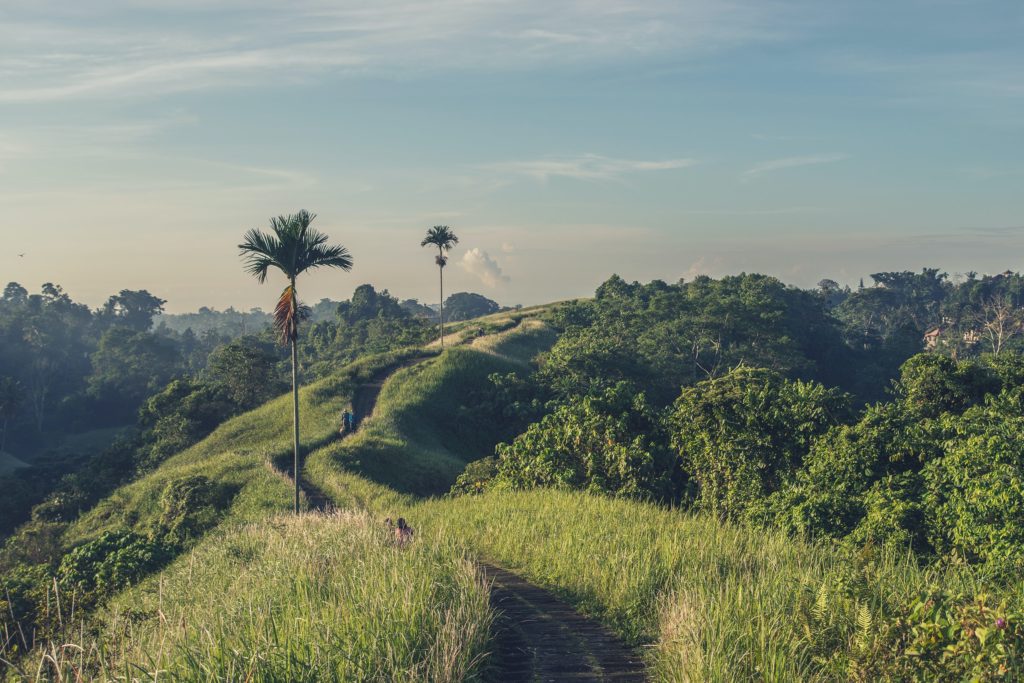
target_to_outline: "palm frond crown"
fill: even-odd
[[[421,246],[436,246],[440,250],[445,251],[449,250],[459,242],[458,238],[452,230],[448,226],[442,225],[438,225],[428,229],[426,236],[421,242]]]
[[[338,245],[327,245],[328,236],[310,226],[316,215],[302,209],[296,214],[271,218],[269,233],[254,229],[247,231],[239,248],[245,263],[245,269],[261,283],[265,282],[270,268],[278,268],[289,280],[308,270],[323,267],[336,267],[348,271],[353,266],[353,259],[345,247]]]
[[[352,268],[353,260],[347,249],[339,245],[327,245],[328,237],[310,226],[316,215],[302,209],[295,214],[270,219],[270,232],[253,229],[246,232],[239,247],[246,271],[264,284],[271,268],[277,268],[289,281],[275,308],[274,324],[283,342],[293,340],[297,334],[298,324],[308,317],[308,308],[299,302],[294,287],[294,280],[305,271],[321,267],[336,267],[347,271]]]

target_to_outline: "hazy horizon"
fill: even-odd
[[[0,277],[36,291],[44,281],[59,283],[75,298],[96,306],[120,289],[145,289],[167,300],[168,312],[271,306],[281,282],[259,286],[242,271],[236,248],[245,229],[266,227],[268,217],[305,208],[320,214],[316,224],[356,257],[353,273],[314,272],[299,283],[304,300],[343,299],[367,281],[403,298],[436,302],[436,268],[419,240],[430,225],[449,224],[462,239],[446,272],[446,292],[476,291],[509,306],[589,295],[611,273],[639,281],[759,271],[807,288],[825,276],[853,286],[874,271],[942,267],[950,272],[1019,270],[1009,253],[1024,248],[1024,107],[1024,54],[1019,45],[1024,7],[1015,2],[754,2],[535,2],[296,2],[102,2],[17,2],[0,9],[0,179],[4,220]]]

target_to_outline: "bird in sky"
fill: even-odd
[[[19,257],[23,257],[27,254],[23,253],[18,254]]]

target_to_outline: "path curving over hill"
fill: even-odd
[[[489,679],[503,683],[581,681],[638,682],[647,680],[642,659],[620,639],[604,626],[576,612],[572,607],[549,592],[528,582],[514,573],[487,563],[480,563],[480,567],[491,587],[490,601],[497,614],[494,634],[492,659],[488,669]],[[357,427],[372,416],[377,400],[385,383],[395,372],[427,360],[419,357],[382,371],[357,388],[353,396],[353,411],[357,419]],[[299,484],[312,510],[326,513],[334,509],[333,500],[304,477]],[[293,468],[289,466],[286,475],[294,477]]]

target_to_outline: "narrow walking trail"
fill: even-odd
[[[480,565],[491,584],[491,605],[497,612],[493,658],[497,681],[594,681],[641,682],[646,680],[643,663],[639,656],[604,626],[579,614],[572,607],[549,592],[527,582],[521,577],[506,570],[485,563]]]
[[[491,587],[490,601],[497,614],[492,656],[488,669],[489,679],[503,683],[581,681],[640,682],[647,680],[642,659],[606,627],[582,615],[550,592],[531,584],[516,574],[487,563],[479,564]],[[381,372],[357,388],[353,396],[353,411],[357,418],[357,431],[362,422],[371,417],[378,397],[387,379],[397,371],[425,361],[421,358],[410,360]],[[334,509],[333,500],[303,477],[299,484],[313,511],[328,512]],[[286,474],[294,478],[293,468],[289,467]]]

